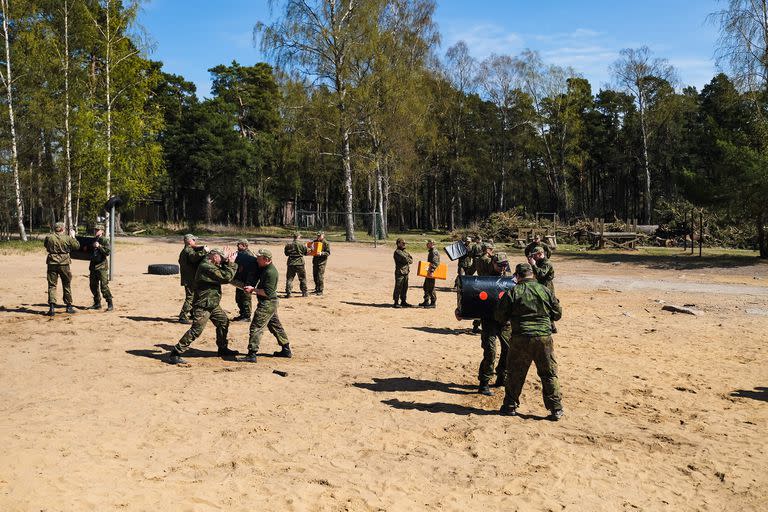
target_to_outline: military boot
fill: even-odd
[[[304,291],[306,292],[302,292],[302,297],[307,297],[309,296],[308,292]]]
[[[94,299],[94,301],[93,305],[88,308],[90,310],[100,310],[102,306],[100,300],[96,299]]]
[[[241,362],[256,363],[257,361],[257,353],[253,351],[249,351],[246,356],[238,360]]]
[[[230,349],[226,346],[222,346],[224,347],[219,347],[217,352],[219,357],[232,357],[240,354],[237,350]]]
[[[498,375],[493,385],[493,387],[504,387],[505,383],[505,379],[504,375]]]
[[[107,307],[106,311],[113,311],[114,309],[113,303],[111,299],[108,299],[107,302]]]
[[[66,312],[70,314],[72,314],[76,313],[76,312],[73,306],[71,304],[66,306]]]
[[[554,409],[550,411],[550,415],[547,418],[548,420],[553,421],[558,421],[563,417],[564,413],[562,409]]]
[[[426,300],[425,300],[417,305],[420,307],[429,307],[429,302]]]
[[[399,303],[397,302],[399,301],[394,301],[393,307],[395,308],[399,308],[401,307]]]
[[[499,410],[499,414],[503,416],[517,416],[517,412],[515,407],[505,404],[503,404]]]
[[[282,346],[280,351],[276,351],[272,354],[276,357],[292,358],[292,352],[289,344],[287,344]]]
[[[49,303],[49,309],[46,315],[52,317],[55,315],[55,306],[52,302],[50,305]]]
[[[167,363],[171,364],[183,364],[187,362],[182,358],[180,353],[174,348],[175,349],[172,349],[169,355]]]
[[[435,301],[431,301],[429,305],[428,305],[424,307],[431,308],[436,308],[436,303]]]
[[[478,389],[478,393],[487,396],[493,396],[494,394],[487,383],[481,383]]]

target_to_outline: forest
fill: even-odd
[[[535,51],[476,59],[463,41],[441,50],[434,0],[283,0],[274,2],[276,17],[269,21],[254,20],[253,43],[269,62],[228,62],[209,69],[213,84],[210,98],[198,98],[194,84],[149,58],[151,37],[136,23],[140,2],[115,0],[2,0],[0,88],[0,231],[25,239],[29,230],[46,231],[58,219],[72,226],[92,224],[109,197],[117,194],[125,201],[124,216],[148,205],[157,212],[157,221],[179,225],[228,224],[245,228],[285,224],[287,203],[343,228],[349,242],[356,239],[356,212],[377,215],[381,235],[413,229],[451,231],[478,224],[499,211],[530,218],[538,212],[556,213],[564,223],[590,218],[637,219],[642,224],[680,224],[682,212],[703,211],[719,230],[738,232],[729,243],[757,249],[768,258],[768,44],[768,7],[765,0],[728,0],[706,21],[719,27],[720,39],[712,42],[720,70],[701,90],[681,82],[672,64],[646,47],[623,49],[614,62],[607,62],[613,86],[597,89],[574,68],[549,64]]]

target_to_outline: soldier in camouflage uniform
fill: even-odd
[[[458,259],[458,276],[465,275],[470,276],[475,273],[474,257],[477,256],[479,251],[478,244],[472,244],[472,238],[468,235],[463,242],[468,253]],[[457,282],[458,284],[458,277]]]
[[[315,241],[324,244],[320,254],[313,256],[312,262],[313,268],[313,280],[315,284],[315,289],[313,293],[322,297],[324,289],[324,274],[328,258],[331,252],[330,249],[330,245],[325,236],[324,232],[321,231],[316,233]]]
[[[239,315],[232,320],[234,321],[249,321],[251,318],[251,312],[252,306],[251,295],[238,287],[235,292],[235,301],[239,310]],[[237,253],[255,257],[252,251],[248,248],[249,244],[248,239],[242,239],[237,242]],[[245,276],[246,268],[239,265],[233,281],[238,281],[243,284],[245,283],[246,275]]]
[[[395,285],[393,293],[394,308],[407,307],[413,307],[406,300],[408,288],[408,278],[410,269],[409,265],[413,263],[412,256],[405,250],[406,244],[403,238],[398,238],[396,242],[397,247],[393,254],[395,265]]]
[[[47,265],[48,299],[49,309],[47,316],[54,316],[55,312],[57,281],[61,279],[63,291],[63,297],[67,313],[75,313],[72,303],[71,284],[72,275],[70,269],[71,258],[70,251],[79,249],[80,245],[75,237],[75,233],[72,229],[69,236],[64,233],[64,222],[56,222],[54,229],[54,233],[47,235],[43,242],[48,254],[46,261]]]
[[[483,351],[483,355],[478,372],[479,385],[478,392],[491,397],[493,393],[490,388],[490,381],[495,375],[494,387],[504,386],[509,344],[509,333],[504,328],[505,323],[497,322],[491,311],[489,315],[480,319],[481,331],[481,347]],[[502,276],[506,274],[508,259],[505,253],[489,256],[488,253],[481,259],[482,263],[479,269],[480,275],[489,276]],[[497,355],[496,342],[498,338],[500,349],[499,359],[494,370]]]
[[[535,280],[531,265],[523,263],[516,266],[515,272],[517,279],[517,285],[502,297],[496,307],[495,318],[499,323],[511,322],[511,335],[508,359],[504,401],[499,412],[503,415],[514,416],[519,405],[519,398],[532,360],[535,364],[542,386],[542,392],[545,406],[550,412],[549,419],[556,421],[563,416],[560,390],[550,328],[551,321],[558,320],[562,317],[562,308],[550,290]]]
[[[272,261],[272,252],[266,249],[258,249],[257,254],[257,262],[260,272],[251,274],[248,278],[248,283],[244,289],[249,293],[255,293],[258,301],[249,332],[248,354],[241,361],[255,363],[262,335],[265,327],[274,335],[282,350],[273,352],[274,357],[281,357],[292,358],[292,352],[287,335],[281,323],[277,313],[278,303],[277,289],[278,283],[278,272]]]
[[[89,267],[89,272],[90,290],[93,296],[94,304],[88,309],[98,310],[102,308],[100,295],[102,295],[106,301],[107,305],[107,311],[113,311],[113,298],[109,286],[109,262],[108,257],[110,253],[110,240],[104,236],[104,225],[96,225],[94,229],[94,235],[96,238],[92,246],[93,250]]]
[[[235,356],[238,352],[228,348],[228,342],[227,337],[229,325],[229,320],[220,305],[221,295],[221,284],[229,283],[233,279],[236,269],[234,254],[227,255],[217,250],[212,250],[199,265],[196,272],[192,305],[192,325],[171,351],[168,362],[172,364],[177,364],[186,362],[180,357],[188,348],[192,342],[200,336],[209,320],[216,326],[216,342],[218,349],[218,355],[222,357]]]
[[[533,241],[526,246],[524,252],[526,258],[530,258],[535,250],[540,247],[544,250],[547,258],[551,257],[552,252],[551,247],[547,244],[541,241],[541,236],[537,234],[534,237]]]
[[[300,236],[299,232],[293,232],[293,241],[285,245],[284,250],[284,254],[288,257],[287,264],[286,283],[285,292],[287,298],[291,296],[293,279],[296,275],[298,277],[303,298],[308,296],[304,257],[308,252],[307,246],[299,242]]]
[[[555,277],[555,271],[553,266],[546,255],[546,250],[542,247],[537,247],[533,251],[528,259],[536,279],[539,283],[545,286],[551,291],[553,296],[555,296],[555,291],[553,281]],[[551,328],[553,333],[557,333],[557,329],[553,321]]]
[[[179,315],[179,322],[183,324],[192,324],[189,316],[192,310],[192,303],[194,294],[195,278],[198,266],[205,257],[207,251],[207,247],[198,245],[198,240],[196,236],[192,234],[186,234],[184,237],[184,247],[180,253],[178,260],[180,271],[181,286],[185,288],[185,299]]]
[[[418,305],[422,307],[435,308],[436,306],[435,279],[426,277],[423,284],[424,296],[423,302]],[[426,241],[426,246],[428,250],[427,261],[429,265],[428,273],[432,273],[436,270],[440,263],[440,255],[438,250],[435,246],[435,241],[430,239]]]

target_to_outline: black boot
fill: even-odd
[[[430,308],[436,308],[436,302],[429,302],[431,303],[427,306],[425,307]]]
[[[287,345],[283,345],[280,351],[276,351],[272,354],[276,357],[292,358],[292,352],[289,344],[285,344]]]
[[[563,417],[564,413],[562,409],[553,409],[550,414],[547,418],[548,420],[553,421],[558,421]]]
[[[429,306],[429,302],[426,300],[425,300],[417,305],[420,307],[427,307]]]
[[[172,349],[169,355],[167,363],[172,364],[183,364],[187,362],[182,358],[180,353],[176,351],[175,347],[174,349]]]
[[[481,383],[478,389],[478,393],[479,393],[486,396],[493,396],[494,394],[487,383]]]
[[[113,303],[111,299],[108,299],[107,302],[107,307],[106,311],[113,311],[114,309]]]
[[[90,310],[100,310],[102,306],[100,300],[94,299],[94,301],[93,305],[88,308]]]
[[[509,405],[503,404],[499,410],[499,414],[503,416],[517,416],[516,408]]]
[[[493,387],[504,387],[505,383],[505,379],[503,375],[498,375],[493,385]]]
[[[257,356],[256,352],[249,351],[246,356],[238,360],[241,362],[256,363],[257,361]]]
[[[51,303],[50,305],[49,303],[49,309],[46,315],[52,317],[55,315],[55,304]]]
[[[405,301],[401,301],[401,307],[405,308],[409,308],[413,307],[413,305]]]
[[[238,355],[239,355],[239,351],[230,349],[226,346],[222,346],[224,347],[219,347],[217,352],[219,357],[232,357]]]
[[[71,304],[66,306],[66,312],[70,314],[72,314],[77,313]]]
[[[401,307],[399,303],[396,301],[394,301],[393,307],[395,308],[399,308]]]

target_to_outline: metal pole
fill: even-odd
[[[111,245],[109,259],[109,275],[108,280],[112,282],[114,267],[115,241],[115,208],[114,203],[111,208],[110,214],[109,231],[109,241]]]

